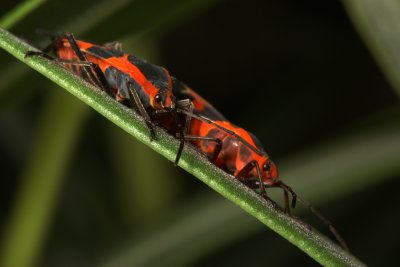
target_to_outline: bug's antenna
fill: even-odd
[[[302,204],[303,206],[307,208],[326,225],[327,225],[330,231],[336,239],[341,246],[341,247],[347,251],[349,251],[349,247],[348,246],[342,237],[338,232],[331,222],[327,219],[313,206],[305,200],[296,194],[291,187],[287,186],[286,184],[281,181],[277,181],[277,186],[288,192],[292,195],[292,208],[296,204],[296,200]]]

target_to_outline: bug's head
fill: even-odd
[[[155,109],[165,109],[172,108],[173,103],[172,98],[171,90],[167,89],[169,88],[162,87],[164,88],[160,88],[156,95],[155,95],[153,104]]]
[[[267,187],[272,186],[279,180],[279,176],[277,167],[273,161],[268,158],[267,158],[265,162],[262,164],[261,169],[261,174],[263,182]]]

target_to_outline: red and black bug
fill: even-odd
[[[202,151],[215,165],[231,174],[237,179],[251,188],[258,190],[264,198],[274,203],[267,195],[266,188],[277,187],[283,189],[285,200],[285,212],[290,214],[289,193],[292,197],[291,207],[294,208],[298,200],[307,207],[326,224],[342,246],[347,249],[346,244],[331,223],[322,216],[309,204],[301,198],[288,186],[279,179],[277,167],[264,150],[260,142],[253,134],[231,123],[207,101],[183,83],[172,77],[166,69],[149,63],[134,56],[123,52],[119,43],[111,43],[100,45],[75,39],[71,33],[61,37],[55,37],[53,43],[42,52],[28,51],[26,56],[39,55],[66,64],[69,68],[88,81],[102,89],[118,101],[128,106],[136,107],[145,120],[154,139],[154,132],[153,123],[161,124],[168,131],[180,139],[181,144],[177,154],[175,163],[178,163],[185,141],[189,141]],[[53,50],[58,57],[51,57],[46,53]]]
[[[64,64],[73,71],[91,83],[99,87],[118,101],[128,106],[134,107],[138,110],[145,120],[151,132],[151,135],[154,140],[155,135],[152,121],[150,117],[149,112],[161,110],[173,113],[175,107],[175,103],[172,94],[172,79],[168,71],[164,68],[147,62],[133,55],[124,53],[121,49],[121,44],[117,42],[100,45],[85,41],[75,39],[72,34],[68,33],[63,36],[59,36],[46,33],[53,38],[52,43],[41,52],[33,51],[28,51],[25,56],[31,56],[38,55]],[[47,53],[53,51],[56,57],[49,56]]]
[[[296,194],[292,188],[284,183],[280,180],[277,167],[267,154],[262,146],[260,141],[251,133],[231,123],[217,110],[207,101],[183,83],[174,78],[173,94],[179,99],[189,99],[191,102],[191,107],[186,106],[178,108],[178,112],[186,116],[186,122],[182,142],[189,141],[202,151],[214,164],[231,174],[237,179],[252,189],[258,190],[263,197],[277,206],[275,202],[268,197],[265,189],[275,187],[281,188],[284,192],[285,204],[284,211],[290,215],[290,206],[294,208],[297,200],[312,211],[320,220],[328,226],[330,230],[342,247],[349,250],[344,240],[330,222],[324,217],[311,205]],[[178,161],[183,147],[181,144],[180,150],[177,155],[176,161]],[[292,197],[291,205],[289,205],[289,193]]]
[[[234,176],[245,184],[253,188],[259,188],[263,196],[266,196],[265,188],[275,186],[282,187],[282,183],[278,178],[278,171],[276,166],[264,150],[259,140],[251,133],[231,123],[207,101],[183,83],[178,80],[174,79],[173,93],[178,98],[187,99],[191,100],[192,108],[190,112],[188,107],[179,108],[179,112],[184,114],[190,119],[186,125],[185,135],[183,139],[192,143],[202,151],[215,164]],[[293,196],[293,207],[295,204],[296,196],[292,190],[290,190]]]

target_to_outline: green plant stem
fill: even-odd
[[[16,7],[0,20],[0,27],[3,28],[8,29],[15,25],[17,22],[24,18],[27,14],[31,12],[37,8],[47,0],[25,0],[16,6]]]
[[[320,205],[365,189],[374,185],[385,182],[396,177],[400,171],[400,165],[397,161],[400,157],[400,127],[397,123],[397,118],[400,114],[400,108],[394,108],[367,118],[366,121],[379,122],[363,128],[352,131],[344,136],[331,140],[327,143],[318,145],[318,149],[311,149],[288,159],[283,160],[280,165],[284,167],[280,173],[289,179],[288,183],[299,193],[308,200],[312,199],[312,203]],[[123,266],[159,266],[164,264],[168,266],[189,266],[201,257],[214,252],[246,236],[253,235],[260,232],[263,225],[252,219],[249,216],[226,201],[214,197],[207,193],[189,205],[185,203],[176,208],[177,212],[167,215],[166,219],[161,219],[163,223],[153,222],[150,233],[143,234],[143,239],[135,240],[123,249],[119,246],[112,255],[106,255],[106,259],[99,260],[94,266],[112,267]],[[269,248],[265,262],[274,267],[274,259],[270,257],[277,252],[277,248]],[[282,199],[282,192],[271,192],[272,199]],[[300,205],[293,211],[300,216],[299,211]],[[319,178],[314,180],[310,176]]]
[[[364,265],[354,257],[337,246],[319,234],[311,231],[306,227],[273,207],[270,203],[263,200],[260,196],[208,161],[193,149],[186,147],[182,156],[180,166],[218,192],[238,205],[243,209],[302,250],[318,262],[327,266],[360,266]],[[179,142],[174,138],[160,129],[156,131],[157,141],[150,142],[149,133],[142,118],[131,110],[110,98],[105,94],[55,63],[39,58],[24,58],[25,51],[35,49],[4,30],[0,30],[0,46],[14,56],[67,90],[124,130],[170,160],[174,160]]]
[[[90,10],[86,10],[80,15],[68,21],[58,29],[62,32],[74,30],[74,33],[81,34],[93,29],[97,25],[105,20],[131,3],[136,0],[115,0],[111,2],[106,0],[95,2]],[[2,82],[0,85],[0,109],[10,100],[9,95],[15,96],[15,94],[12,86],[16,84],[23,77],[27,80],[30,78],[25,75],[29,75],[28,68],[24,68],[19,64],[12,63],[7,65],[0,74],[0,79]],[[6,15],[1,21],[11,20],[7,18],[11,16],[16,24],[17,17],[14,15]],[[22,94],[17,94],[16,98],[24,95]],[[18,19],[22,19],[24,17],[19,16]],[[7,29],[7,27],[2,27],[0,24],[0,27]],[[45,46],[44,42],[41,46]],[[32,12],[34,9],[30,9]]]

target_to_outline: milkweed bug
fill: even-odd
[[[181,138],[182,142],[189,141],[199,149],[217,166],[221,168],[249,187],[260,191],[260,195],[277,206],[275,202],[267,196],[266,188],[278,187],[282,189],[284,193],[285,205],[284,209],[285,213],[291,214],[290,209],[295,207],[297,200],[306,207],[320,219],[329,229],[339,243],[344,249],[348,250],[348,246],[344,240],[334,227],[331,222],[321,215],[315,208],[302,198],[296,194],[292,188],[280,180],[277,167],[267,154],[256,136],[244,129],[237,126],[226,120],[224,116],[207,101],[183,83],[174,79],[173,93],[177,98],[190,99],[191,103],[190,107],[179,107],[178,112],[186,116],[186,122],[184,128],[184,136]],[[182,151],[183,147],[182,144],[177,154],[176,162],[178,161]],[[289,193],[292,197],[292,201],[289,205]]]
[[[135,107],[145,120],[148,127],[151,133],[151,138],[155,139],[155,133],[153,123],[150,117],[149,112],[161,110],[170,112],[174,117],[175,101],[172,95],[172,79],[168,71],[164,68],[147,62],[133,55],[124,53],[121,48],[121,44],[117,42],[100,45],[85,41],[75,39],[71,33],[66,33],[63,37],[46,32],[45,34],[50,35],[53,39],[52,43],[41,52],[33,51],[28,51],[25,57],[34,56],[41,56],[46,58],[63,64],[86,80],[100,88],[118,101],[128,106]],[[53,51],[57,57],[52,57],[48,53]]]

